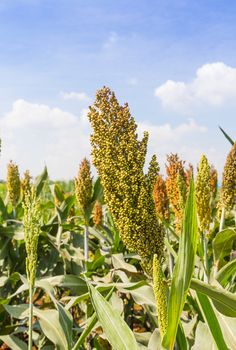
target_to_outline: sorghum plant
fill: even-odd
[[[21,185],[19,173],[18,166],[11,161],[10,162],[7,167],[7,189],[10,201],[11,202],[14,209],[15,209],[20,197]]]

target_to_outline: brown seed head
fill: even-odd
[[[157,214],[162,220],[169,221],[170,217],[169,204],[169,199],[167,195],[166,185],[165,181],[161,175],[158,175],[154,186],[153,195]]]
[[[177,233],[180,233],[182,225],[184,207],[186,198],[186,177],[184,167],[184,161],[180,160],[177,154],[172,154],[167,157],[168,164],[166,166],[167,177],[166,182],[167,193],[173,210],[175,215],[176,220],[175,224]]]
[[[103,219],[103,214],[102,207],[99,201],[96,201],[93,209],[93,222],[95,226],[96,224],[96,226],[101,224]]]

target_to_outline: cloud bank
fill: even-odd
[[[236,97],[236,68],[231,67],[221,62],[205,64],[196,71],[196,76],[192,81],[188,82],[168,80],[166,82],[155,89],[155,96],[159,98],[164,108],[180,113],[189,114],[193,113],[196,108],[206,106],[215,107],[219,107],[230,101],[233,101]]]

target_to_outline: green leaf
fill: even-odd
[[[13,335],[7,335],[1,336],[0,334],[0,339],[10,348],[16,350],[27,350],[27,344],[15,336]]]
[[[60,320],[60,316],[58,311],[54,309],[46,310],[41,310],[37,308],[34,308],[34,315],[38,317],[39,318],[39,322],[43,332],[47,338],[53,342],[56,347],[57,348],[61,350],[69,350],[71,349],[71,345],[67,343],[67,338],[64,330],[62,327]]]
[[[228,348],[226,344],[222,333],[221,328],[213,308],[208,298],[208,297],[201,293],[197,292],[197,297],[199,305],[206,323],[207,324],[212,335],[219,350],[228,350]]]
[[[215,263],[217,266],[221,266],[225,264],[226,263],[224,259],[226,257],[230,255],[232,248],[234,240],[236,240],[236,231],[235,231],[231,229],[225,229],[217,233],[217,234],[213,241],[213,251]]]
[[[137,350],[137,343],[135,339],[134,335],[131,330],[120,315],[117,310],[114,310],[110,304],[103,297],[91,284],[88,284],[93,305],[104,332],[113,348],[116,350],[126,350],[128,349]]]
[[[225,266],[220,269],[216,275],[216,278],[219,283],[224,287],[227,283],[230,278],[236,273],[236,259],[234,259],[226,264]]]
[[[236,295],[227,291],[222,288],[217,288],[219,287],[209,285],[203,282],[193,278],[191,282],[191,288],[197,291],[210,297],[213,302],[214,305],[219,312],[227,316],[234,317],[236,317]]]
[[[219,126],[219,128],[222,132],[226,138],[231,144],[232,145],[234,145],[234,142],[228,134]]]
[[[215,345],[214,341],[208,328],[206,324],[200,321],[197,326],[195,336],[195,342],[193,348],[192,346],[192,350],[219,350]]]
[[[191,279],[193,272],[198,239],[198,233],[196,209],[194,187],[193,179],[191,180],[190,189],[185,209],[182,233],[181,234],[180,239],[178,256],[173,274],[168,305],[168,324],[166,333],[163,340],[163,346],[168,349],[173,349],[175,342],[179,322],[190,285]]]
[[[45,165],[43,172],[36,178],[34,185],[36,190],[36,194],[38,197],[41,192],[47,179],[48,179],[48,175],[47,168]]]

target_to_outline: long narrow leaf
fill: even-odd
[[[126,350],[128,349],[137,350],[137,344],[134,335],[131,330],[120,315],[119,315],[118,311],[113,309],[111,305],[103,297],[90,283],[89,288],[92,302],[98,318],[100,322],[104,332],[113,348],[113,349],[118,350]]]
[[[190,188],[185,210],[182,234],[181,235],[178,256],[174,270],[168,305],[168,325],[166,334],[163,340],[163,346],[168,349],[173,349],[175,341],[179,322],[189,288],[194,267],[195,258],[197,247],[198,236],[197,235],[198,230],[197,225],[196,207],[195,200],[194,185],[192,179],[190,186]]]
[[[214,311],[212,306],[208,298],[208,297],[201,293],[197,292],[197,296],[198,302],[204,318],[219,350],[228,350],[228,348],[226,344],[222,333],[221,328]]]
[[[209,285],[203,282],[196,279],[192,279],[191,284],[191,288],[206,295],[210,297],[218,311],[227,316],[232,317],[236,317],[236,295],[227,291],[222,288],[218,288],[214,286]]]
[[[233,145],[234,145],[234,142],[228,134],[219,126],[219,128],[222,132],[228,141]]]

